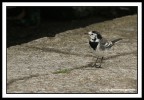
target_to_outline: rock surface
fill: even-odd
[[[137,68],[138,70],[137,63],[137,15],[132,15],[98,23],[94,23],[85,27],[77,28],[61,32],[53,37],[44,37],[19,45],[12,46],[7,48],[7,93],[137,93]],[[100,31],[102,35],[110,40],[117,38],[123,38],[123,40],[117,43],[110,51],[106,51],[105,58],[102,64],[102,68],[95,68],[90,66],[94,61],[95,57],[91,51],[89,47],[88,40],[89,38],[87,34],[83,34],[91,30],[95,30]]]

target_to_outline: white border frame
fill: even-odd
[[[76,98],[74,97],[81,98],[97,98],[95,97],[102,98],[107,98],[111,97],[116,98],[116,97],[123,98],[134,98],[132,97],[138,98],[142,97],[142,47],[141,49],[142,45],[142,3],[140,2],[126,2],[122,3],[122,2],[117,3],[113,2],[81,2],[83,3],[75,2],[69,2],[71,3],[65,2],[56,2],[58,3],[50,2],[15,2],[3,2],[2,5],[2,48],[3,46],[2,53],[2,64],[3,62],[2,69],[2,91],[2,97],[5,98],[14,98],[27,97],[32,98],[30,97],[45,98],[49,97],[52,98],[58,98],[63,97],[67,98],[69,97]],[[6,48],[7,50],[6,45],[6,7],[8,6],[137,6],[138,8],[138,94],[7,94],[6,91]]]

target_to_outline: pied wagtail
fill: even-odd
[[[88,32],[88,33],[90,37],[89,44],[90,46],[94,51],[97,55],[97,56],[100,55],[100,56],[104,54],[104,51],[111,48],[117,41],[122,40],[122,38],[119,38],[112,41],[108,41],[107,39],[102,37],[102,36],[99,32],[95,31],[92,31]],[[98,67],[99,67],[100,69],[103,58],[103,55],[102,57],[98,58],[100,57],[97,57],[96,61],[93,66]],[[99,65],[95,64],[98,63],[98,59],[100,59]]]

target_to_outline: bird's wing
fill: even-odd
[[[110,48],[114,45],[113,44],[112,42],[107,40],[108,39],[102,38],[100,42],[100,49],[105,50],[106,48]]]
[[[100,40],[101,45],[105,45],[108,41],[107,39],[103,38]]]
[[[100,40],[100,48],[101,50],[105,50],[105,44],[109,41],[107,39],[103,38]]]

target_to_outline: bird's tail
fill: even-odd
[[[119,41],[123,39],[121,38],[120,38],[110,41],[114,44]]]

